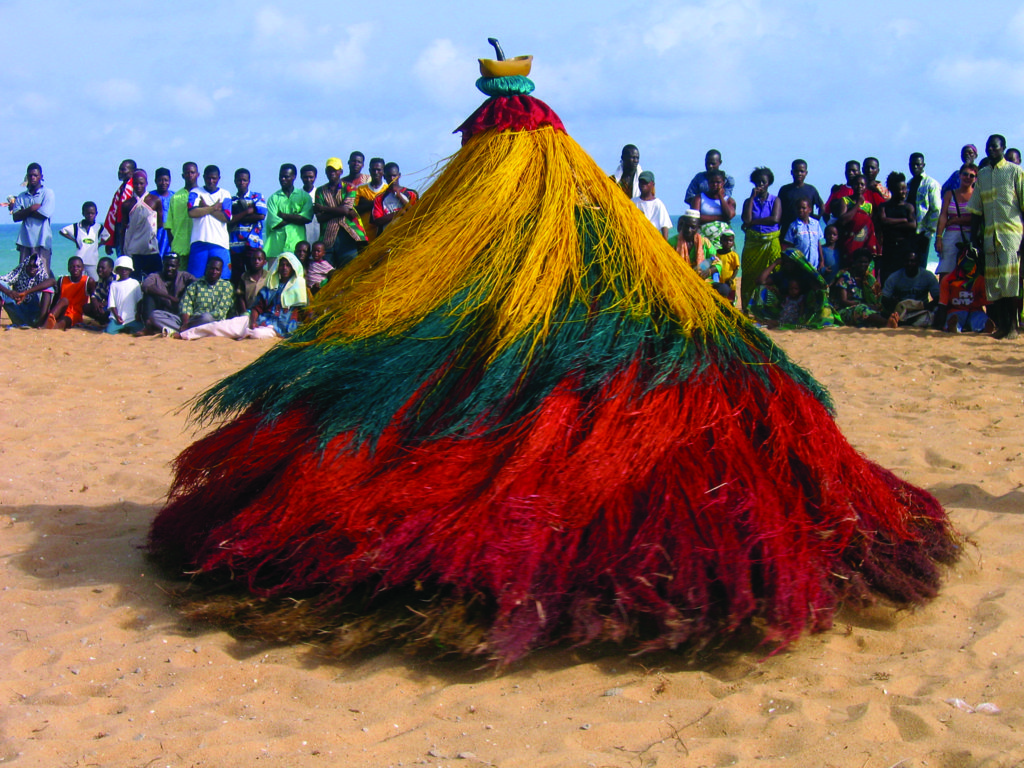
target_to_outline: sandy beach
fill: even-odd
[[[874,768],[1012,766],[1024,764],[1024,481],[1024,344],[911,330],[841,331],[774,332],[775,341],[831,389],[844,433],[861,452],[938,496],[970,543],[937,600],[916,611],[844,610],[831,631],[807,637],[774,657],[753,647],[689,660],[668,652],[640,657],[559,648],[535,654],[501,675],[470,661],[435,661],[393,650],[342,661],[323,657],[311,646],[271,646],[183,620],[169,604],[169,582],[153,571],[141,548],[170,481],[169,461],[196,436],[180,406],[204,388],[260,355],[269,342],[214,340],[186,343],[157,338],[108,337],[81,332],[3,331],[0,335],[7,384],[0,408],[0,611],[1,763],[23,766],[531,766],[693,766],[766,765]]]

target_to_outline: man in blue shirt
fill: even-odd
[[[690,182],[683,198],[687,201],[699,196],[701,192],[707,193],[709,190],[707,178],[709,172],[721,170],[722,157],[720,152],[716,149],[711,149],[705,155],[705,171],[697,173]],[[735,185],[734,179],[729,175],[725,173],[725,184],[724,188],[726,197],[732,197]]]
[[[50,274],[50,260],[52,248],[52,238],[51,219],[54,210],[55,198],[53,191],[43,186],[43,176],[41,166],[37,163],[31,163],[27,168],[26,178],[27,190],[9,201],[9,210],[14,221],[21,224],[16,243],[20,255],[19,264],[23,264],[33,255],[37,256],[46,273]]]

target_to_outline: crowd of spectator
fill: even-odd
[[[980,163],[975,145],[963,146],[959,165],[943,184],[926,174],[923,154],[910,154],[907,174],[893,170],[882,184],[877,158],[846,162],[844,182],[831,186],[826,200],[808,180],[808,163],[798,158],[790,166],[792,181],[771,192],[776,177],[768,167],[753,168],[749,195],[737,205],[734,178],[723,170],[721,152],[712,149],[684,192],[688,209],[674,222],[656,193],[654,173],[641,169],[639,148],[626,144],[613,179],[686,262],[724,298],[767,326],[933,327],[952,332],[989,332],[998,338],[1016,338],[1021,313],[1019,255],[1024,227],[1024,177],[1018,149],[1007,149],[1004,136],[991,135]],[[243,167],[234,172],[235,195],[220,187],[220,169],[210,164],[202,170],[191,161],[181,166],[182,189],[171,191],[171,171],[158,167],[151,192],[148,173],[129,159],[119,164],[117,189],[102,221],[94,201],[82,204],[82,219],[58,232],[77,247],[65,275],[58,278],[51,272],[53,195],[37,162],[28,166],[23,193],[6,201],[14,221],[19,223],[19,266],[0,278],[0,300],[13,326],[53,328],[87,327],[112,333],[159,334],[187,339],[219,334],[239,338],[292,333],[313,293],[418,199],[416,192],[402,185],[399,165],[374,157],[364,174],[364,155],[353,151],[347,162],[332,157],[325,162],[326,182],[318,187],[316,166],[281,165],[278,190],[267,197],[251,188],[251,173]],[[737,212],[744,238],[742,254],[735,251]],[[938,259],[934,272],[927,267],[932,250]]]
[[[1024,177],[1019,149],[1006,149],[1006,138],[997,134],[989,137],[982,162],[974,145],[963,146],[959,165],[943,184],[926,174],[924,154],[914,152],[908,159],[909,176],[894,169],[881,183],[879,161],[873,157],[846,162],[844,182],[831,186],[826,200],[808,180],[808,163],[800,158],[791,163],[792,182],[771,193],[776,178],[769,168],[757,167],[748,175],[752,188],[742,205],[736,204],[734,178],[722,169],[722,154],[713,148],[705,155],[705,170],[693,176],[684,196],[689,207],[676,221],[677,235],[671,235],[671,218],[656,194],[654,173],[641,169],[639,148],[627,144],[612,178],[692,268],[726,299],[768,326],[932,327],[952,332],[989,332],[998,338],[1017,338],[1021,311],[1020,249],[1024,230]],[[738,210],[744,238],[742,254],[735,253],[734,219]],[[934,272],[927,267],[933,250],[938,260]]]
[[[76,253],[68,262],[66,275],[56,277],[51,269],[54,192],[44,185],[41,165],[28,165],[23,192],[6,200],[13,221],[20,223],[17,241],[19,264],[0,279],[0,299],[13,327],[69,328],[78,326],[111,333],[156,334],[186,339],[217,335],[236,338],[286,336],[296,328],[311,297],[335,270],[345,265],[388,226],[394,217],[417,200],[417,192],[402,185],[399,164],[372,157],[364,174],[364,154],[352,152],[346,175],[343,160],[332,157],[325,162],[326,183],[316,186],[318,168],[285,163],[279,169],[279,189],[267,197],[251,188],[251,173],[243,167],[234,172],[235,195],[220,187],[220,168],[208,164],[200,177],[198,164],[188,161],[181,167],[182,189],[171,191],[171,170],[159,167],[154,174],[155,187],[150,192],[148,172],[129,159],[119,164],[117,189],[102,221],[96,203],[88,201],[81,206],[82,218],[57,233],[75,243]]]

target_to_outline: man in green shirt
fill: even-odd
[[[279,178],[281,189],[271,195],[267,203],[267,212],[264,231],[265,239],[264,248],[268,261],[271,262],[284,252],[294,252],[295,245],[305,238],[305,226],[313,219],[313,199],[303,189],[295,189],[294,184],[298,172],[294,164],[285,164],[280,167]]]
[[[194,162],[185,162],[182,167],[182,177],[185,187],[172,194],[163,227],[170,233],[170,247],[171,251],[187,258],[191,245],[192,219],[188,216],[187,204],[190,191],[197,186],[199,175],[198,165]]]

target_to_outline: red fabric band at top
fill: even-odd
[[[543,101],[528,95],[493,97],[487,100],[460,126],[453,133],[462,133],[462,144],[465,145],[470,138],[480,132],[491,129],[520,131],[533,130],[546,125],[564,133],[565,128],[557,114]]]

